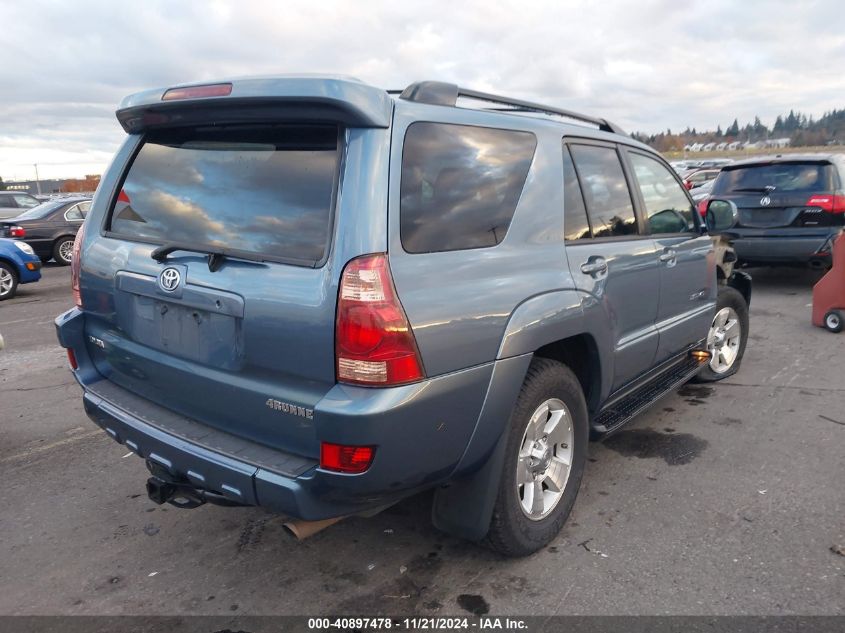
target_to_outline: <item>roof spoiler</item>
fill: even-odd
[[[116,112],[117,119],[127,133],[136,134],[152,129],[193,125],[243,123],[292,120],[320,123],[339,123],[354,127],[388,128],[390,124],[393,106],[392,100],[386,92],[351,78],[284,76],[272,78],[251,78],[215,83],[210,86],[231,84],[229,95],[193,97],[190,88],[202,88],[205,84],[187,84],[138,93],[125,98]],[[173,98],[174,92],[190,95],[184,98]]]
[[[422,81],[411,84],[401,92],[400,98],[410,101],[429,104],[455,107],[460,97],[506,107],[494,109],[506,112],[534,112],[563,117],[597,126],[599,130],[622,135],[626,134],[621,128],[605,119],[594,117],[563,109],[463,88],[455,84],[436,81]]]

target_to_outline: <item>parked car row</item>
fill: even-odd
[[[0,192],[0,208],[0,301],[13,298],[20,284],[32,283],[40,280],[42,263],[52,259],[61,265],[71,265],[75,237],[85,218],[91,203],[91,198],[78,196],[51,199],[42,203],[26,193]]]
[[[71,197],[46,201],[27,209],[13,217],[0,220],[0,238],[15,238],[23,241],[33,248],[36,255],[44,262],[54,259],[60,265],[70,265],[72,258],[72,251],[74,239],[79,228],[82,224],[90,206],[90,197]]]

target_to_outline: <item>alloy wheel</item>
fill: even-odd
[[[552,512],[561,499],[569,477],[573,456],[574,431],[571,414],[564,403],[558,399],[549,399],[542,403],[531,416],[520,444],[516,477],[518,497],[522,512],[531,520],[541,520]]]

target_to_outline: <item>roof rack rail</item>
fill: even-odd
[[[400,99],[426,104],[456,107],[457,100],[462,97],[505,106],[509,108],[492,108],[499,111],[533,112],[561,116],[578,121],[595,125],[602,131],[625,135],[624,131],[616,125],[605,119],[594,117],[563,109],[463,88],[451,83],[435,81],[420,81],[410,85],[401,92]]]

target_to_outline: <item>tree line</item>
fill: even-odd
[[[680,151],[686,145],[695,143],[726,142],[740,141],[745,142],[757,142],[775,138],[789,138],[791,146],[816,146],[845,143],[845,109],[839,110],[834,109],[818,119],[793,110],[786,115],[778,115],[771,129],[763,123],[757,115],[753,121],[741,126],[736,118],[724,131],[719,124],[715,130],[700,131],[688,127],[683,132],[673,133],[671,129],[655,134],[633,133],[634,138],[650,145],[659,151]]]

